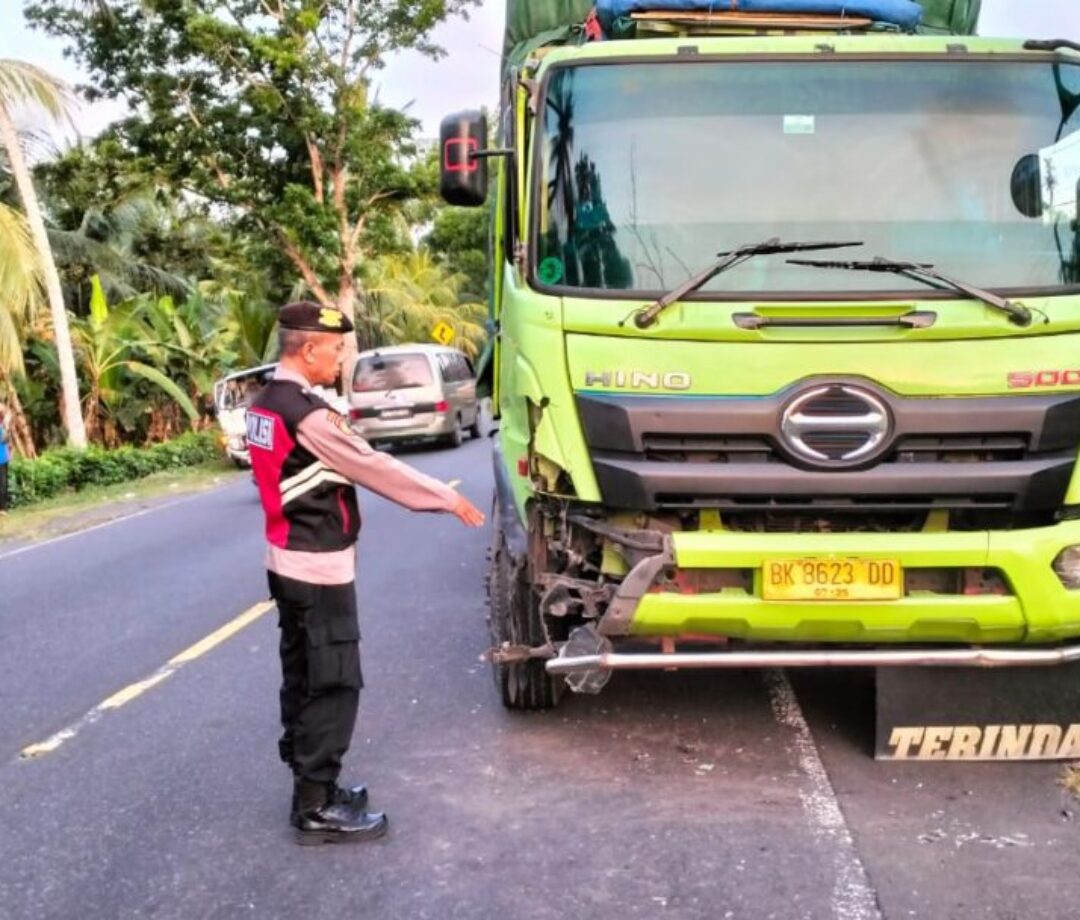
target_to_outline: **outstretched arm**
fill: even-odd
[[[478,527],[484,523],[484,515],[461,495],[445,484],[420,472],[388,455],[374,450],[365,440],[351,431],[345,418],[331,410],[319,410],[308,415],[298,427],[299,443],[330,468],[360,485],[411,510],[453,513],[468,526]]]

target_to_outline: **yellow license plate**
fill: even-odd
[[[896,600],[903,596],[903,569],[898,561],[887,559],[827,558],[801,558],[766,561],[763,567],[762,596],[766,600],[813,601],[851,601]]]

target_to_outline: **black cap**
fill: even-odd
[[[280,310],[278,316],[280,327],[284,329],[319,332],[344,333],[352,332],[354,327],[349,318],[340,310],[309,301],[286,304]]]

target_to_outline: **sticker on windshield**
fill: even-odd
[[[1062,219],[1070,222],[1078,217],[1078,187],[1080,183],[1080,131],[1049,147],[1039,150],[1042,201],[1044,220],[1051,223]]]
[[[816,133],[816,116],[812,115],[785,115],[783,119],[783,130],[785,135],[812,135]]]
[[[564,273],[564,266],[562,261],[556,257],[548,257],[541,262],[537,272],[539,280],[546,285],[553,285],[562,280]]]

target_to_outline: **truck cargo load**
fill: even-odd
[[[733,3],[716,4],[716,0],[598,0],[596,8],[602,24],[610,29],[619,18],[646,11],[697,12],[728,12],[858,16],[898,26],[906,30],[913,30],[921,23],[923,12],[921,5],[913,0],[739,0]]]
[[[507,0],[507,8],[504,54],[510,63],[520,63],[533,49],[551,44],[563,44],[582,34],[582,26],[594,8],[611,29],[617,19],[623,19],[635,12],[670,10],[674,12],[725,12],[860,16],[897,28],[927,33],[975,35],[982,0],[853,0],[732,0],[719,6],[714,0],[571,0]]]

